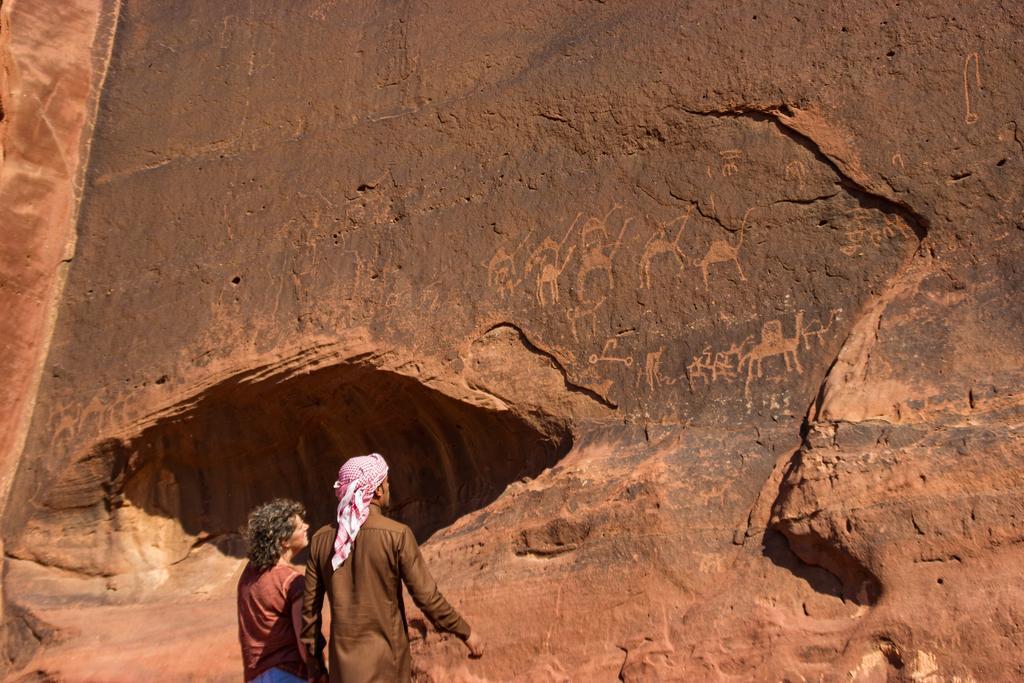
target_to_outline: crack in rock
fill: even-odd
[[[797,108],[784,103],[779,105],[746,105],[735,107],[703,110],[686,108],[679,109],[693,115],[723,118],[746,118],[756,121],[773,123],[786,136],[812,153],[817,160],[827,165],[840,177],[840,186],[863,205],[880,209],[884,212],[897,214],[906,221],[919,241],[925,238],[930,228],[930,220],[906,202],[894,196],[877,183],[864,171],[854,150],[847,144],[839,139],[841,135],[832,125],[811,111]]]
[[[599,404],[605,409],[618,410],[618,404],[591,388],[577,384],[571,379],[568,371],[556,355],[534,344],[520,327],[510,322],[502,322],[491,326],[482,335],[472,342],[472,346],[479,346],[498,341],[498,337],[511,337],[520,344],[523,349],[544,360],[544,364],[555,370],[560,376],[565,391],[581,395]],[[474,382],[472,388],[490,393],[505,403],[515,404],[518,400],[494,392],[492,388],[486,388],[479,382]],[[502,343],[507,346],[510,340],[506,339]]]

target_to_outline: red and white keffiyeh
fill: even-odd
[[[335,539],[332,566],[334,571],[345,561],[351,552],[352,544],[361,527],[369,515],[369,507],[376,490],[384,481],[388,474],[388,467],[383,457],[375,452],[368,455],[351,458],[339,469],[338,479],[333,486],[339,501],[337,512],[338,531]]]

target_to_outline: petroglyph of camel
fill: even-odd
[[[576,216],[560,242],[556,242],[549,237],[545,238],[532,253],[527,262],[525,272],[528,273],[535,269],[538,271],[536,287],[538,300],[541,306],[545,306],[549,303],[559,303],[559,286],[558,281],[568,264],[575,250],[575,246],[569,246],[564,258],[561,260],[561,252],[583,213],[579,212]],[[545,292],[550,298],[549,302],[545,297]]]
[[[814,337],[818,346],[824,347],[825,343],[825,337],[832,327],[835,321],[838,319],[842,309],[832,309],[826,325],[819,321],[812,323],[805,328],[802,333],[805,348],[811,351],[812,347],[811,337]]]
[[[605,273],[609,290],[613,285],[613,275],[612,260],[620,247],[626,230],[633,218],[624,219],[619,235],[612,244],[608,244],[609,235],[607,223],[613,212],[623,208],[616,203],[603,218],[591,217],[586,221],[581,229],[581,235],[580,242],[582,246],[581,264],[577,276],[577,296],[580,302],[587,301],[585,287],[588,276],[595,271]]]
[[[511,254],[502,246],[498,248],[490,260],[485,263],[488,273],[488,285],[496,289],[502,301],[513,292],[522,281],[522,277],[517,278],[517,271],[514,257],[524,245],[532,232],[532,229]]]
[[[800,364],[798,355],[803,331],[803,310],[796,312],[794,336],[786,338],[783,333],[781,320],[773,320],[764,322],[762,326],[761,339],[741,359],[741,368],[743,363],[747,363],[747,371],[745,387],[745,396],[749,399],[749,385],[754,376],[759,378],[763,376],[763,361],[768,358],[779,355],[783,357],[787,373],[795,368],[798,373],[802,374],[802,368]]]
[[[693,209],[692,203],[684,214],[660,226],[647,242],[641,260],[641,287],[650,289],[651,285],[651,270],[652,262],[659,256],[666,254],[674,256],[678,263],[679,271],[685,267],[686,258],[678,243],[685,229]],[[679,226],[675,238],[669,242],[668,238],[668,230],[672,224],[678,222]]]
[[[708,278],[710,265],[730,261],[734,263],[741,279],[745,282],[746,278],[739,261],[739,251],[742,246],[744,238],[744,233],[748,217],[752,209],[748,209],[744,215],[738,233],[738,239],[734,244],[726,240],[714,240],[710,245],[705,255],[698,263],[701,269],[706,289],[709,285]]]

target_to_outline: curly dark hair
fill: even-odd
[[[248,556],[252,564],[260,571],[264,571],[274,566],[282,555],[282,544],[294,533],[296,528],[294,517],[305,518],[306,511],[303,505],[295,501],[287,499],[276,499],[257,507],[250,513],[244,534],[249,546]]]

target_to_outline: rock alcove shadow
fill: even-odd
[[[112,473],[105,497],[113,514],[125,513],[178,520],[181,538],[165,539],[168,545],[186,547],[211,542],[226,555],[245,556],[238,533],[253,506],[277,497],[290,497],[305,504],[311,529],[333,521],[337,502],[331,489],[340,465],[352,455],[381,452],[389,462],[392,494],[391,516],[409,525],[421,542],[462,515],[489,504],[514,480],[536,475],[559,460],[573,445],[569,428],[549,420],[525,420],[509,412],[490,410],[451,398],[407,376],[358,364],[339,364],[284,379],[237,377],[211,387],[179,414],[162,419],[129,441],[104,443]]]
[[[856,605],[870,607],[876,604],[882,592],[881,585],[878,579],[851,558],[835,551],[830,552],[831,561],[826,561],[822,564],[812,563],[800,557],[793,549],[790,541],[783,532],[769,527],[765,532],[762,543],[762,554],[774,564],[786,570],[807,583],[810,588],[819,594]]]

